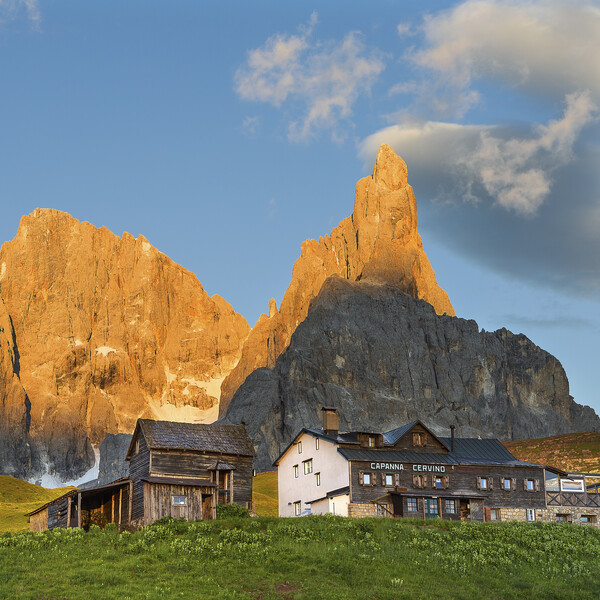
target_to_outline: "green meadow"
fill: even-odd
[[[53,600],[64,599],[233,599],[238,600],[349,599],[392,600],[404,598],[489,599],[567,598],[596,599],[600,596],[600,529],[553,523],[502,523],[494,524],[408,521],[399,519],[352,519],[330,516],[315,516],[295,519],[225,517],[215,521],[191,522],[164,520],[133,533],[118,533],[112,524],[104,530],[57,529],[41,533],[21,532],[0,534],[0,598]]]

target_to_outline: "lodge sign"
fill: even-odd
[[[371,470],[404,471],[405,467],[403,463],[395,463],[371,462],[370,465]],[[422,472],[445,473],[447,468],[443,465],[414,464],[411,469],[415,472]]]

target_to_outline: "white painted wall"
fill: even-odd
[[[278,470],[279,517],[289,517],[294,516],[294,502],[301,501],[301,515],[311,514],[310,505],[305,504],[309,501],[324,497],[329,492],[349,485],[349,463],[338,453],[336,444],[326,440],[319,438],[319,450],[315,446],[315,437],[309,433],[304,433],[297,441],[302,442],[302,453],[298,453],[298,443],[293,444],[279,461]],[[313,462],[313,472],[305,475],[302,462],[312,458]],[[321,473],[321,486],[316,485],[316,473]],[[298,478],[294,477],[294,465],[298,465]]]
[[[311,503],[311,514],[326,514],[328,513],[340,516],[348,516],[349,494],[342,495],[330,498],[326,498],[317,502]]]

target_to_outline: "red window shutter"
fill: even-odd
[[[489,508],[485,508],[485,521],[487,522],[491,520],[490,516],[490,512],[491,512]]]

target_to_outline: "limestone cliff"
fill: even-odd
[[[385,431],[419,418],[439,433],[449,435],[448,426],[455,424],[459,436],[499,437],[506,440],[539,437],[570,431],[600,431],[600,419],[592,409],[575,403],[569,393],[568,381],[560,362],[522,335],[515,335],[504,329],[493,332],[480,331],[475,321],[437,315],[431,305],[404,293],[394,286],[344,280],[331,276],[323,285],[306,318],[297,328],[286,351],[282,353],[273,369],[262,368],[253,372],[234,395],[224,422],[244,422],[257,450],[257,467],[271,470],[272,461],[302,427],[321,427],[321,406],[338,407],[343,430]]]
[[[421,238],[417,230],[416,202],[412,188],[407,182],[407,166],[388,145],[382,145],[378,153],[372,175],[357,182],[353,213],[328,235],[318,241],[310,240],[303,243],[301,256],[294,265],[291,282],[278,311],[274,301],[270,301],[270,315],[262,315],[245,343],[240,362],[223,383],[219,415],[224,416],[231,397],[252,371],[261,367],[273,367],[278,357],[287,347],[294,330],[306,317],[310,302],[319,292],[324,281],[333,274],[354,281],[369,281],[390,284],[418,299],[423,299],[432,305],[438,314],[455,315],[446,292],[437,285],[434,272],[423,249]]]
[[[136,238],[126,233],[120,237],[56,210],[38,209],[22,219],[16,237],[0,249],[0,425],[2,472],[29,477],[39,474],[41,461],[48,465],[50,472],[64,478],[80,476],[95,460],[91,444],[99,445],[107,433],[131,432],[138,416],[199,421],[216,414],[221,382],[237,362],[250,327],[221,296],[208,296],[196,276],[172,261],[141,236]],[[11,449],[3,439],[19,446]]]

